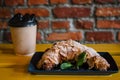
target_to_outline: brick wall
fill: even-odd
[[[11,34],[8,26],[7,25],[8,20],[16,13],[20,13],[19,12],[23,14],[27,13],[34,14],[37,16],[38,23],[37,36],[37,43],[50,43],[54,41],[62,40],[73,39],[79,41],[83,43],[115,43],[120,42],[120,0],[0,0],[0,43],[7,43],[12,42],[11,38]]]

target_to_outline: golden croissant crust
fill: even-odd
[[[85,51],[86,53],[86,62],[87,62],[89,66],[89,70],[90,69],[94,67],[97,69],[101,70],[105,70],[106,71],[110,66],[110,64],[102,57],[92,48],[88,47],[77,42],[73,40],[69,40],[65,41],[61,41],[56,43],[50,48],[45,51],[42,57],[39,61],[37,65],[38,70],[39,69],[42,68],[46,70],[50,70],[56,66],[57,65],[63,62],[63,61],[76,60],[76,59],[78,56],[80,54]]]

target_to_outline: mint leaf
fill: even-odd
[[[67,69],[73,66],[70,62],[64,62],[66,63],[62,63],[60,66],[61,69]]]
[[[78,56],[77,61],[77,67],[79,70],[80,65],[81,67],[82,65],[85,61],[86,56],[86,52],[83,52]]]

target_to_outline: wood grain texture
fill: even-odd
[[[74,80],[72,79],[77,80],[120,80],[120,72],[107,76],[96,76],[98,75],[94,76],[92,76],[86,75],[88,76],[77,75],[75,76],[69,75],[63,76],[65,75],[51,75],[53,76],[45,75],[34,75],[30,74],[27,70],[28,70],[28,65],[31,58],[32,57],[24,56],[17,56],[10,52],[13,52],[9,50],[13,50],[12,44],[0,44],[0,78],[3,80],[37,80],[41,79],[46,80],[54,79],[61,80],[67,80],[65,79]],[[112,56],[116,62],[118,66],[118,67],[120,71],[120,45],[118,44],[85,44],[88,46],[93,48],[98,51],[103,52],[104,52],[108,51]],[[43,51],[47,48],[51,47],[52,44],[37,44],[36,47],[36,51]],[[6,50],[8,49],[9,51]]]

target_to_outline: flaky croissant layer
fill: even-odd
[[[42,57],[39,61],[37,65],[38,70],[39,69],[42,68],[46,70],[50,70],[56,66],[57,65],[63,62],[63,61],[76,60],[76,59],[78,56],[80,54],[85,51],[86,53],[86,61],[88,64],[89,65],[89,69],[92,69],[94,67],[97,69],[101,70],[105,70],[106,71],[110,66],[110,64],[102,57],[92,48],[88,47],[77,42],[73,40],[68,40],[66,41],[62,41],[58,42],[55,44],[49,49],[45,51]]]

